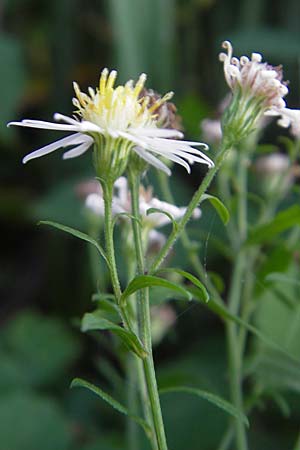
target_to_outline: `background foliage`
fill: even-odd
[[[59,152],[22,167],[22,155],[51,141],[51,132],[6,128],[6,122],[24,117],[49,120],[55,110],[70,115],[73,78],[83,87],[96,85],[101,68],[106,66],[118,69],[121,82],[144,71],[149,74],[148,85],[162,92],[174,90],[187,138],[200,139],[200,119],[213,114],[226,91],[221,66],[216,59],[223,38],[232,40],[237,54],[259,51],[274,65],[282,63],[293,88],[289,98],[289,107],[299,107],[300,1],[242,0],[55,0],[48,2],[33,0],[5,0],[0,7],[0,87],[1,95],[0,118],[0,143],[2,155],[0,197],[1,231],[2,240],[0,286],[1,294],[0,389],[0,450],[25,450],[46,449],[67,450],[122,449],[123,420],[98,399],[85,391],[68,389],[70,379],[77,374],[100,380],[121,399],[126,395],[120,381],[123,374],[109,335],[88,337],[79,333],[78,317],[92,308],[91,297],[93,285],[89,264],[92,255],[82,243],[63,234],[35,226],[37,221],[51,219],[85,231],[88,223],[74,186],[93,175],[90,154],[70,162],[61,162]],[[177,305],[175,324],[155,351],[159,380],[162,387],[170,381],[198,386],[227,397],[225,353],[222,326],[218,320],[198,305],[189,307]],[[262,383],[278,386],[289,401],[291,412],[288,420],[281,414],[289,412],[271,399],[251,419],[250,439],[252,448],[256,450],[292,448],[299,426],[299,373],[283,364],[285,376],[273,377],[267,363],[273,356],[269,354],[257,375]],[[162,400],[170,446],[174,450],[186,448],[214,450],[227,422],[226,416],[209,404],[183,394],[165,395]],[[208,271],[220,271],[225,281],[229,272],[220,253],[213,244],[214,238],[223,235],[221,222],[208,206],[203,206],[203,219],[193,227],[201,226],[204,244],[202,258]],[[282,342],[291,321],[287,312],[268,290],[260,295],[267,297],[256,323],[277,341]],[[178,205],[185,204],[202,176],[201,169],[195,167],[192,177],[187,178],[183,170],[176,168],[171,182]],[[179,261],[182,268],[188,268],[178,245],[172,266]],[[299,358],[297,333],[290,339],[291,351]],[[265,141],[271,142],[273,130],[270,126]],[[155,183],[150,172],[147,180]]]

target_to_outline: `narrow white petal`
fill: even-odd
[[[163,163],[157,158],[148,151],[140,147],[133,147],[133,150],[142,158],[150,164],[159,169],[164,171],[167,175],[170,175],[171,173],[170,169]]]
[[[163,138],[181,138],[183,137],[183,133],[175,129],[152,128],[132,128],[128,130],[128,132],[138,136],[152,137]]]
[[[24,164],[28,162],[29,160],[37,158],[48,154],[58,149],[59,148],[82,143],[87,138],[79,133],[77,133],[59,140],[45,146],[25,156],[22,160]]]
[[[11,122],[7,125],[9,126],[13,125],[15,126],[19,126],[32,128],[47,129],[51,130],[68,131],[81,131],[80,126],[81,125],[78,121],[78,125],[76,125],[58,124],[44,121],[25,119],[20,122]]]
[[[63,154],[63,159],[69,159],[80,156],[81,155],[87,151],[89,149],[93,142],[92,138],[91,141],[88,141],[68,151]]]
[[[62,121],[72,125],[76,125],[79,124],[79,121],[74,119],[74,118],[69,117],[59,113],[55,113],[54,116],[54,120],[58,121]]]
[[[161,155],[162,156],[178,164],[183,166],[187,171],[189,174],[191,171],[189,164],[186,161],[181,158],[177,156],[172,153],[168,153],[164,152],[165,153],[160,153]]]
[[[87,121],[83,121],[79,123],[80,127],[80,131],[83,132],[92,132],[103,133],[104,131],[102,128],[95,124],[91,122]]]

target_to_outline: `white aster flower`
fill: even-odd
[[[178,129],[160,128],[157,119],[157,109],[171,98],[173,93],[167,94],[150,105],[150,98],[142,93],[146,79],[146,74],[141,74],[135,85],[131,79],[123,86],[114,87],[117,72],[104,69],[101,74],[99,85],[96,90],[89,88],[87,94],[81,92],[78,84],[74,83],[76,97],[72,100],[76,110],[74,117],[68,117],[58,113],[54,114],[54,120],[62,123],[56,123],[27,119],[20,122],[12,122],[8,124],[26,127],[75,132],[75,133],[37,150],[26,156],[23,160],[24,164],[32,159],[43,156],[60,148],[74,147],[63,155],[64,159],[74,158],[83,154],[95,143],[95,163],[98,174],[112,173],[112,178],[118,178],[125,170],[129,154],[134,151],[144,161],[165,172],[169,175],[171,170],[156,156],[181,164],[190,173],[190,164],[197,162],[205,164],[212,168],[213,163],[207,156],[192,146],[200,146],[207,150],[207,145],[199,142],[182,141],[183,135]]]
[[[236,139],[240,139],[248,135],[257,125],[263,114],[275,108],[280,110],[284,108],[286,104],[283,98],[287,95],[288,89],[285,82],[282,81],[282,66],[274,67],[265,62],[262,62],[262,55],[258,53],[252,53],[251,59],[246,56],[242,56],[241,58],[233,57],[233,51],[231,43],[228,40],[223,43],[223,48],[227,50],[227,53],[222,52],[219,56],[224,65],[224,73],[227,83],[233,94],[233,98],[231,103],[225,113],[223,121],[223,127],[227,134]]]
[[[186,212],[186,207],[178,207],[169,203],[165,202],[153,197],[151,188],[145,189],[142,185],[140,188],[140,200],[139,207],[143,228],[143,230],[146,234],[145,238],[149,241],[149,245],[156,245],[160,248],[165,241],[165,238],[163,234],[156,231],[156,228],[160,228],[172,222],[168,214],[175,220],[179,220]],[[131,199],[126,177],[121,177],[114,183],[115,191],[112,202],[112,212],[114,216],[118,214],[131,214]],[[104,202],[102,194],[100,194],[97,187],[97,192],[91,193],[86,197],[85,206],[95,213],[97,215],[104,216]],[[195,219],[200,217],[201,213],[200,209],[196,208],[193,215]],[[154,212],[148,215],[146,212],[152,208],[158,209],[164,212]]]

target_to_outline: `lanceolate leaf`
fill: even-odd
[[[249,423],[247,417],[230,403],[222,398],[216,395],[206,391],[201,390],[197,388],[190,387],[184,386],[176,386],[174,387],[166,388],[160,390],[160,394],[170,393],[174,392],[181,393],[186,393],[195,395],[213,404],[227,413],[243,422],[249,427]]]
[[[207,303],[203,301],[202,297],[199,296],[198,291],[194,288],[190,288],[190,292],[195,296],[212,311],[219,316],[222,320],[230,320],[243,327],[248,330],[271,348],[276,350],[287,357],[292,361],[297,361],[293,356],[267,336],[255,327],[243,320],[237,316],[229,312],[226,306],[222,305],[218,303],[212,299]]]
[[[109,330],[120,337],[123,343],[140,358],[144,358],[148,355],[142,344],[138,338],[135,334],[110,321],[106,319],[102,316],[101,311],[96,311],[92,313],[86,313],[83,318],[81,328],[83,332],[94,330]]]
[[[79,378],[75,378],[71,384],[71,388],[78,387],[82,387],[87,389],[91,391],[101,398],[120,413],[126,415],[132,419],[143,428],[147,436],[150,437],[151,435],[151,429],[149,425],[145,421],[139,417],[130,413],[127,408],[120,403],[108,394],[98,387],[84,380]]]
[[[286,276],[286,275],[279,273],[271,273],[267,275],[265,279],[267,281],[285,283],[283,284],[288,284],[296,286],[300,286],[300,281],[294,278]]]
[[[178,294],[185,296],[188,300],[192,300],[192,296],[188,290],[181,286],[175,283],[159,277],[147,275],[139,275],[130,282],[125,290],[122,295],[121,300],[124,303],[128,297],[137,291],[148,287],[157,286],[168,289],[172,290]]]
[[[300,225],[300,205],[294,205],[289,208],[285,210],[280,212],[276,215],[274,219],[267,223],[254,228],[250,234],[247,244],[259,244],[273,239],[277,235],[283,232],[296,225]]]
[[[227,224],[230,218],[230,215],[228,210],[226,207],[219,198],[216,197],[208,194],[204,194],[201,198],[200,203],[201,203],[206,200],[209,200],[211,204],[215,209],[221,219],[225,225]]]
[[[88,235],[82,232],[72,228],[55,222],[49,221],[41,221],[37,224],[40,225],[48,225],[65,232],[74,236],[91,244],[95,246],[100,254],[104,259],[108,265],[109,267],[109,264],[105,253],[103,249],[99,243],[94,239]]]
[[[199,290],[199,296],[203,295],[202,296],[204,301],[207,302],[209,301],[209,294],[204,285],[200,282],[198,278],[188,272],[181,269],[175,268],[163,268],[159,270],[159,274],[161,272],[177,273],[188,280],[196,286]],[[198,300],[198,298],[195,299]]]

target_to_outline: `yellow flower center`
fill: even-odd
[[[78,84],[74,82],[74,89],[77,98],[73,98],[73,103],[77,109],[76,113],[80,115],[82,119],[94,123],[111,134],[115,131],[126,131],[131,128],[157,128],[155,111],[164,103],[172,97],[173,93],[169,93],[159,99],[149,108],[149,97],[141,95],[146,79],[146,75],[142,73],[134,86],[132,79],[123,86],[114,87],[117,74],[116,70],[109,73],[108,69],[103,69],[99,82],[99,86],[96,90],[89,88],[88,95],[80,91]]]

